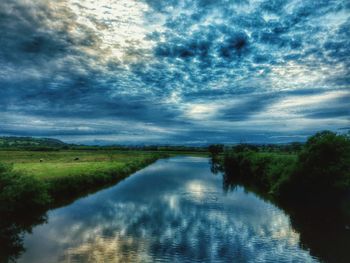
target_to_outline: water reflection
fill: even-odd
[[[317,262],[308,251],[300,248],[300,236],[291,226],[289,218],[277,207],[260,199],[252,193],[246,193],[240,186],[233,192],[222,192],[222,177],[211,174],[208,160],[204,158],[180,157],[160,161],[139,172],[113,187],[77,201],[69,206],[48,212],[48,224],[36,227],[31,235],[27,235],[24,240],[27,249],[18,262],[156,262]]]
[[[244,190],[255,193],[267,202],[270,202],[279,207],[289,216],[291,225],[300,235],[300,246],[310,250],[310,254],[318,258],[323,262],[332,263],[346,263],[350,262],[350,252],[349,248],[350,240],[350,209],[345,206],[350,204],[350,196],[339,204],[339,199],[333,199],[328,196],[324,196],[313,200],[287,199],[279,200],[268,195],[252,182],[245,182],[227,173],[223,173],[223,189],[227,192],[232,191],[244,185]]]
[[[23,235],[26,233],[30,233],[35,225],[43,224],[47,220],[44,212],[40,211],[28,211],[20,211],[15,214],[3,213],[5,212],[0,213],[0,262],[14,262],[20,255],[25,250],[23,246]]]

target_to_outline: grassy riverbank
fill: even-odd
[[[130,174],[148,165],[159,158],[167,156],[165,153],[154,153],[138,151],[127,151],[123,152],[115,151],[70,151],[48,152],[14,151],[0,151],[0,214],[16,213],[20,210],[24,212],[36,209],[44,209],[58,205],[72,200],[75,198],[102,187],[118,181],[124,178]]]
[[[344,135],[338,135],[331,132],[321,132],[309,138],[305,145],[298,152],[290,153],[281,151],[272,153],[262,152],[257,149],[252,150],[250,147],[238,146],[226,151],[222,160],[222,167],[224,171],[226,180],[234,181],[237,183],[256,188],[265,193],[278,199],[308,200],[312,201],[326,199],[330,197],[334,198],[343,199],[349,194],[350,188],[350,140],[348,136]]]
[[[192,152],[175,150],[166,151],[134,150],[118,150],[93,147],[87,150],[82,147],[74,150],[65,150],[61,149],[52,151],[38,150],[21,150],[10,148],[0,150],[0,212],[9,212],[20,209],[29,210],[34,208],[58,206],[61,203],[67,203],[78,197],[107,185],[115,183],[132,173],[148,165],[158,159],[163,157],[179,155],[186,155],[207,156],[207,152],[197,151]]]
[[[31,149],[20,149],[16,138],[10,138],[17,143],[14,147],[0,148],[0,262],[13,262],[24,250],[22,237],[23,233],[30,232],[35,225],[45,222],[46,218],[46,212],[49,208],[53,208],[68,204],[80,197],[117,183],[134,172],[143,168],[160,158],[171,156],[183,155],[208,156],[208,153],[202,150],[192,152],[187,149],[184,151],[168,148],[160,150],[135,150],[94,147],[77,147],[77,149],[61,149],[57,147],[53,150],[45,145],[30,145]],[[29,144],[27,138],[19,141]]]
[[[47,209],[67,204],[80,197],[98,190],[109,185],[114,184],[136,171],[150,164],[159,158],[167,156],[163,153],[155,153],[139,151],[80,151],[67,150],[53,151],[28,151],[12,150],[0,151],[0,262],[13,262],[24,250],[22,237],[23,233],[30,232],[35,225],[45,222]]]
[[[251,183],[263,189],[268,193],[272,195],[279,195],[283,186],[290,178],[297,163],[297,154],[278,153],[256,152],[246,149],[239,151],[233,150],[225,153],[223,161],[225,172],[230,179],[234,179],[242,183]]]

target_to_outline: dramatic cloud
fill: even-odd
[[[219,0],[145,1],[75,0],[39,1],[11,0],[0,2],[0,134],[54,136],[70,141],[133,143],[195,143],[251,141],[277,141],[302,140],[313,132],[323,129],[339,130],[350,126],[350,4],[346,0],[323,1]]]

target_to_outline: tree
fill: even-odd
[[[311,136],[306,143],[304,148],[298,156],[298,165],[295,177],[296,183],[303,186],[304,190],[314,193],[314,192],[323,193],[331,191],[341,191],[350,189],[350,141],[348,136],[344,135],[337,135],[336,133],[329,131],[323,131]]]
[[[208,148],[208,150],[213,158],[217,156],[219,153],[223,152],[224,148],[224,145],[220,144],[212,144],[214,145],[210,145]]]

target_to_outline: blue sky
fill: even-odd
[[[346,0],[291,1],[273,0],[184,0],[180,1],[132,0],[66,0],[48,1],[5,0],[0,2],[0,135],[56,137],[69,142],[137,144],[192,144],[250,142],[278,142],[301,141],[317,131],[326,129],[342,132],[350,129],[350,2]]]

